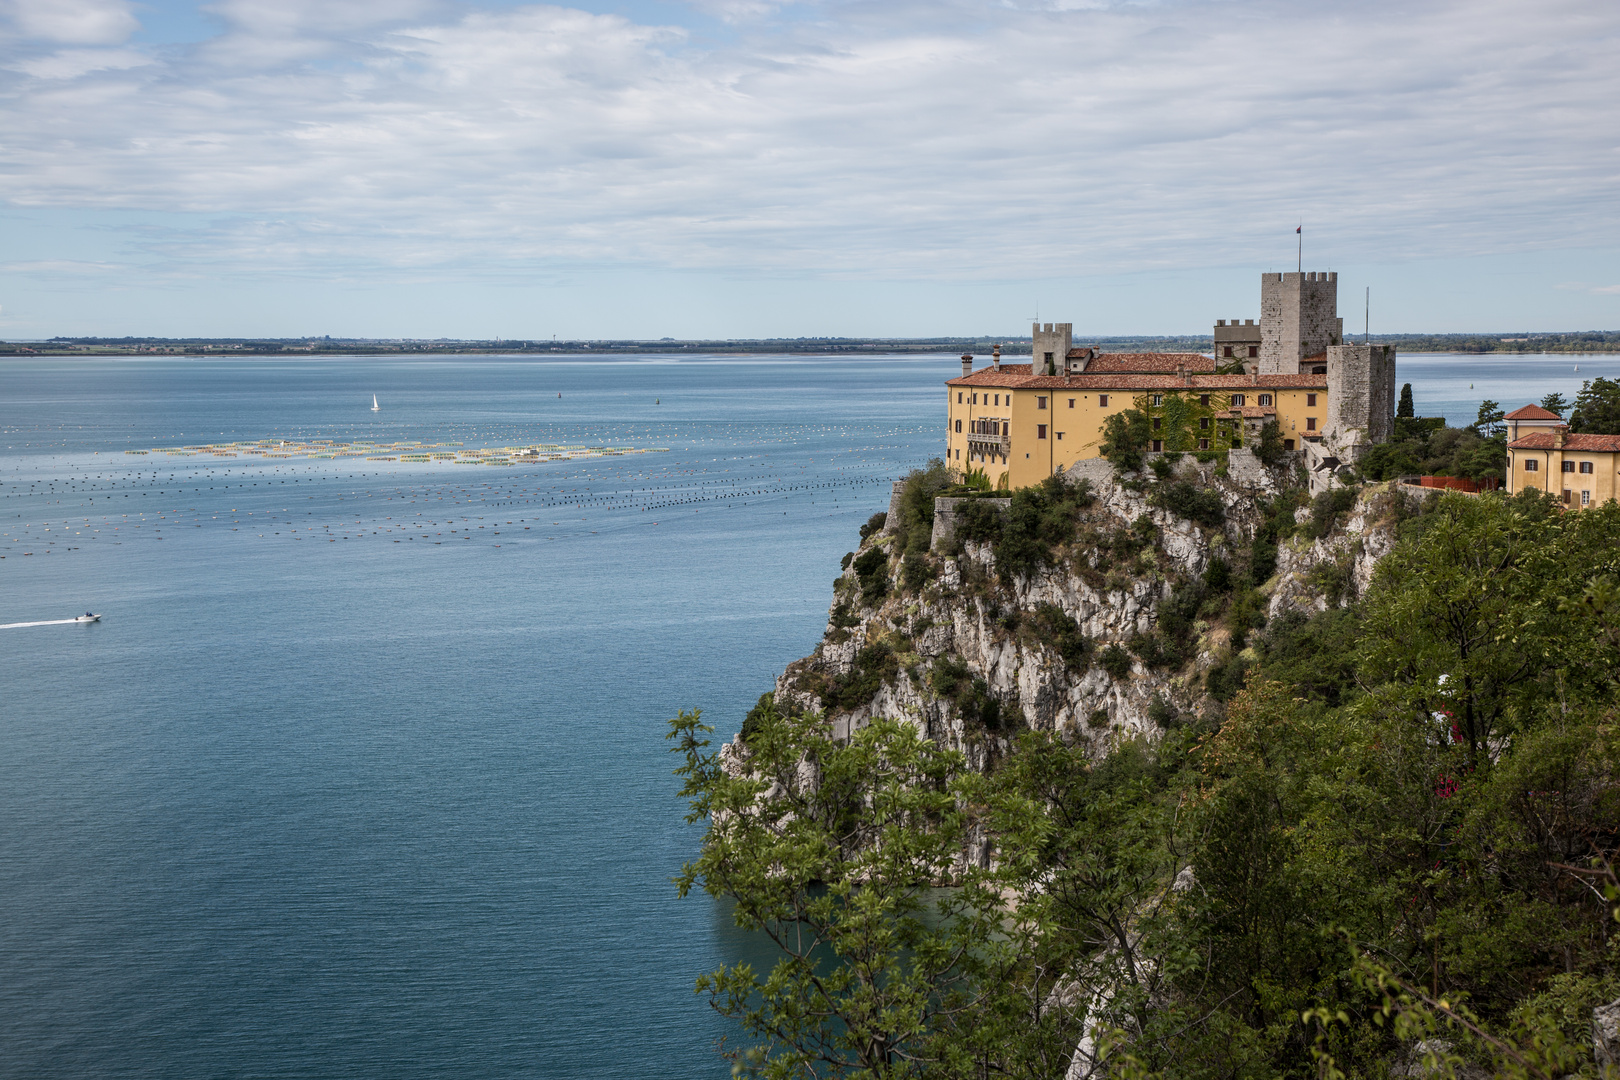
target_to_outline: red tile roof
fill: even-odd
[[[1620,435],[1567,434],[1562,449],[1567,452],[1602,452],[1615,453],[1620,452]],[[1559,432],[1541,431],[1526,435],[1508,444],[1509,449],[1538,450],[1560,449],[1557,444]]]
[[[1154,373],[1175,374],[1180,368],[1197,373],[1213,373],[1215,369],[1215,359],[1199,353],[1104,353],[1096,356],[1086,367],[1085,374]]]
[[[1308,375],[1219,375],[1208,373],[1192,373],[1185,379],[1173,374],[1088,373],[1071,376],[1034,376],[1031,364],[1004,364],[999,371],[987,366],[967,376],[947,380],[946,385],[966,388],[1107,390],[1222,390],[1239,391],[1255,389],[1307,389],[1326,390],[1326,376]]]
[[[1505,415],[1504,420],[1539,420],[1562,421],[1558,415],[1538,405],[1532,404],[1527,404]]]

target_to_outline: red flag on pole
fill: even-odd
[[[1302,234],[1302,225],[1296,227],[1296,234]]]

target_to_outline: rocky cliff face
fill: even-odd
[[[1212,465],[1183,461],[1173,476],[1116,476],[1090,462],[1083,478],[1095,499],[1077,513],[1075,536],[1030,573],[1001,572],[993,541],[953,542],[931,553],[903,552],[904,536],[891,530],[868,537],[839,580],[824,639],[811,655],[791,665],[775,685],[779,705],[825,711],[842,735],[879,716],[910,719],[934,740],[964,752],[975,768],[984,768],[1024,725],[1092,744],[1101,753],[1121,735],[1155,734],[1167,724],[1219,707],[1205,687],[1209,670],[1232,661],[1231,595],[1207,584],[1215,561],[1241,570],[1252,563],[1255,537],[1295,500],[1296,475],[1287,468],[1218,475]],[[1368,586],[1375,563],[1393,547],[1396,494],[1379,487],[1343,494],[1324,529],[1321,499],[1292,513],[1316,539],[1296,535],[1277,542],[1275,571],[1251,596],[1251,608],[1273,620],[1289,611],[1310,613],[1350,600]],[[1176,481],[1218,498],[1224,520],[1213,527],[1174,514],[1154,491]],[[1179,596],[1182,616],[1176,623],[1179,649],[1154,650],[1163,612]],[[926,558],[932,581],[907,589],[904,562]]]

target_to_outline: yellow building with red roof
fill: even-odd
[[[1503,417],[1508,430],[1507,488],[1511,494],[1526,489],[1547,492],[1572,509],[1600,504],[1620,495],[1620,435],[1572,434],[1559,416],[1539,406],[1529,404]]]
[[[1253,445],[1265,423],[1276,422],[1286,450],[1311,450],[1316,461],[1353,460],[1392,433],[1394,404],[1394,350],[1385,346],[1345,345],[1337,336],[1338,320],[1322,316],[1323,305],[1330,314],[1337,277],[1313,274],[1263,275],[1262,343],[1218,372],[1216,358],[1200,353],[1109,353],[1073,345],[1071,324],[1034,324],[1031,363],[1002,363],[998,349],[989,366],[974,371],[971,356],[964,356],[962,376],[947,381],[947,463],[957,471],[983,470],[994,484],[1014,489],[1034,484],[1085,459],[1100,456],[1107,417],[1135,408],[1147,417],[1149,452],[1217,451]],[[1290,297],[1297,308],[1302,293],[1313,311],[1286,318]],[[1319,339],[1290,340],[1297,333],[1314,333]]]

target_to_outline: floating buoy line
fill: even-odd
[[[446,463],[503,466],[669,452],[668,448],[641,448],[537,443],[528,445],[466,449],[464,443],[378,442],[362,440],[351,442],[321,439],[307,441],[265,439],[124,451],[131,455],[163,454],[174,457],[210,456],[217,458],[247,457],[324,460],[360,457],[371,462]]]

